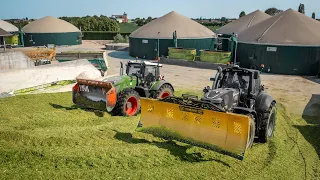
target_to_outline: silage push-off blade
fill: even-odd
[[[141,108],[141,117],[140,122],[143,128],[154,127],[163,127],[174,132],[178,133],[180,138],[190,139],[207,145],[212,145],[232,153],[239,155],[243,157],[247,147],[249,136],[250,125],[249,117],[247,116],[230,113],[219,112],[208,110],[189,107],[157,100],[154,99],[140,98]]]
[[[113,85],[112,83],[87,79],[77,79],[77,83],[76,87],[73,88],[73,102],[78,105],[87,107],[104,111],[105,110],[107,110],[107,112],[111,112],[115,106],[116,105],[117,97],[117,93],[116,89]]]

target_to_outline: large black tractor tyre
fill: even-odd
[[[276,122],[276,104],[274,101],[270,106],[266,113],[264,114],[262,122],[264,122],[259,133],[259,142],[261,143],[265,143],[269,141],[273,136]]]
[[[255,126],[256,128],[255,123],[255,119],[253,115],[251,114],[249,114],[250,120],[250,125],[249,129],[250,127],[249,134],[249,138],[247,143],[247,147],[248,149],[252,147],[255,137],[255,128],[256,130]]]
[[[158,99],[156,98],[162,99],[169,96],[174,96],[174,91],[170,85],[166,84],[163,85],[158,89],[154,95],[155,96],[152,98]]]
[[[140,105],[140,97],[138,93],[134,90],[130,89],[126,89],[121,92],[118,95],[116,106],[114,108],[112,112],[113,115],[122,116],[136,116],[140,111],[141,106]]]

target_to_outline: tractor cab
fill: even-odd
[[[234,65],[226,68],[222,70],[222,68],[218,68],[218,72],[217,72],[215,77],[210,78],[211,81],[214,81],[212,89],[223,88],[236,88],[241,89],[243,93],[250,96],[250,94],[255,96],[259,93],[261,89],[263,89],[261,84],[260,73],[258,70],[253,70],[249,69],[241,68],[238,66]]]
[[[238,93],[239,93],[240,102],[243,103],[243,106],[248,107],[252,107],[255,101],[255,100],[258,96],[264,89],[263,90],[263,85],[261,85],[260,73],[258,70],[254,70],[242,68],[236,65],[231,65],[226,68],[222,69],[223,68],[219,67],[215,77],[209,79],[214,82],[212,88],[213,90],[218,89],[232,89]],[[203,92],[208,92],[210,89],[210,87],[206,87]]]
[[[162,75],[160,78],[160,72],[159,67],[162,67],[162,65],[157,63],[147,62],[146,61],[142,62],[130,61],[126,64],[126,75],[131,76],[136,76],[138,80],[138,85],[144,87],[149,87],[153,84],[152,83],[163,78]],[[123,66],[121,61],[120,75],[123,75]]]

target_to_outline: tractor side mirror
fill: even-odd
[[[210,86],[206,86],[208,87],[204,87],[203,91],[205,94],[209,92],[210,88]]]
[[[258,79],[259,75],[260,74],[256,71],[255,73],[254,71],[254,79]]]
[[[120,62],[120,76],[124,75],[123,74],[123,64],[124,63]]]

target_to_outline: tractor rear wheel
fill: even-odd
[[[173,96],[174,94],[174,92],[171,86],[167,84],[165,84],[161,86],[156,92],[154,98],[157,98],[162,99],[169,96]]]
[[[261,143],[265,143],[267,142],[273,137],[276,120],[276,105],[274,101],[270,106],[267,112],[263,117],[268,119],[262,121],[266,121],[263,125],[259,133],[259,140]]]
[[[126,89],[119,93],[116,105],[113,111],[113,115],[126,116],[134,116],[138,114],[140,110],[140,97],[138,93],[134,90],[130,89]]]

